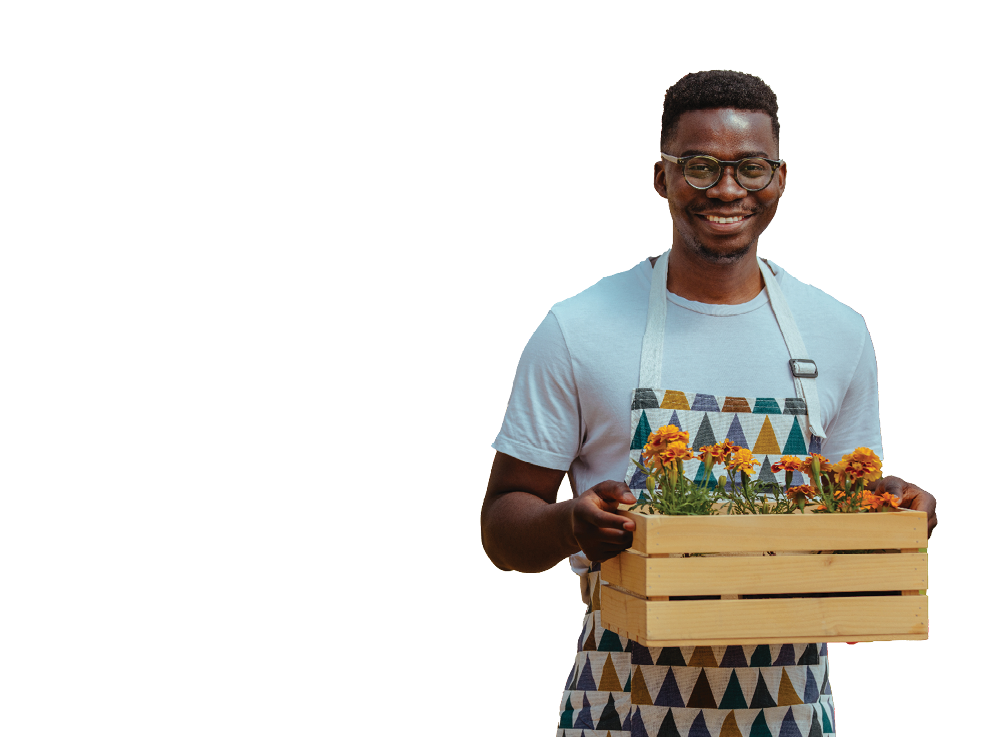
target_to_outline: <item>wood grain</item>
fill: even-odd
[[[877,639],[927,639],[928,621],[926,596],[880,596],[751,600],[649,601],[609,587],[602,589],[602,625],[644,644],[742,644],[847,641],[869,641]]]
[[[919,548],[927,545],[926,513],[914,510],[897,510],[891,513],[760,515],[669,516],[641,514],[623,509],[619,512],[636,522],[633,550],[642,554],[786,551]]]
[[[856,554],[814,554],[768,557],[695,557],[687,558],[647,557],[628,551],[602,564],[602,580],[643,596],[808,593],[859,591],[919,590],[928,588],[928,556],[924,553],[870,555]]]

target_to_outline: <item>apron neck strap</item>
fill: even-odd
[[[821,413],[815,381],[817,370],[812,360],[807,357],[807,351],[785,297],[772,271],[764,259],[757,259],[764,281],[769,300],[791,358],[790,365],[797,395],[806,405],[810,432],[820,438],[826,437],[821,425]],[[638,387],[643,388],[662,388],[663,349],[667,308],[667,276],[669,251],[665,251],[657,260],[654,266],[648,306],[647,321],[642,344]]]
[[[817,367],[812,359],[808,358],[808,352],[787,301],[772,271],[764,259],[757,259],[765,283],[768,296],[791,359],[789,363],[798,397],[805,402],[808,418],[809,428],[812,434],[820,438],[826,438],[821,421],[821,412],[815,380],[818,374]]]
[[[663,362],[663,348],[667,307],[666,288],[669,251],[665,251],[656,261],[653,271],[648,307],[646,328],[643,336],[638,387],[643,388],[660,388]]]

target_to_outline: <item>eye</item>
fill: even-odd
[[[739,174],[744,177],[756,178],[768,175],[771,171],[771,167],[765,160],[759,159],[744,160],[740,165],[739,170]]]
[[[689,160],[685,167],[685,174],[688,178],[701,180],[706,179],[711,179],[717,176],[719,168],[718,164],[714,160],[703,158],[697,158]]]

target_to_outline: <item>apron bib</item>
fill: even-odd
[[[826,644],[804,644],[647,648],[601,627],[600,564],[592,564],[587,575],[588,607],[575,661],[563,693],[557,737],[821,737],[835,734]],[[668,251],[655,262],[641,358],[639,386],[632,394],[630,458],[638,461],[649,433],[668,423],[690,433],[692,448],[727,440],[752,451],[760,465],[759,479],[782,482],[768,468],[783,455],[803,456],[820,450],[824,434],[814,379],[817,374],[777,280],[764,261],[758,260],[770,302],[789,351],[797,396],[787,398],[719,396],[662,387],[662,376]],[[644,488],[644,475],[629,461],[624,480],[632,490]],[[703,464],[694,459],[683,464],[687,477],[702,480]]]

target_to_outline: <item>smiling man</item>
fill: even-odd
[[[819,452],[835,460],[863,445],[881,455],[876,360],[862,316],[758,255],[759,238],[776,214],[788,173],[780,154],[776,96],[760,78],[727,70],[689,74],[667,91],[653,187],[667,201],[672,219],[672,248],[555,305],[530,340],[521,359],[496,449],[481,516],[483,548],[501,570],[542,571],[569,557],[588,607],[577,653],[560,702],[557,735],[732,737],[816,737],[836,733],[825,643],[649,649],[601,628],[598,564],[630,546],[634,524],[613,513],[618,503],[634,503],[632,490],[644,486],[629,460],[646,410],[668,410],[696,447],[727,439],[754,452],[765,474],[779,455]],[[914,485],[889,476],[879,489],[899,494],[902,506],[927,511],[930,532],[936,524],[935,498]],[[558,487],[567,473],[575,498],[556,504]]]

